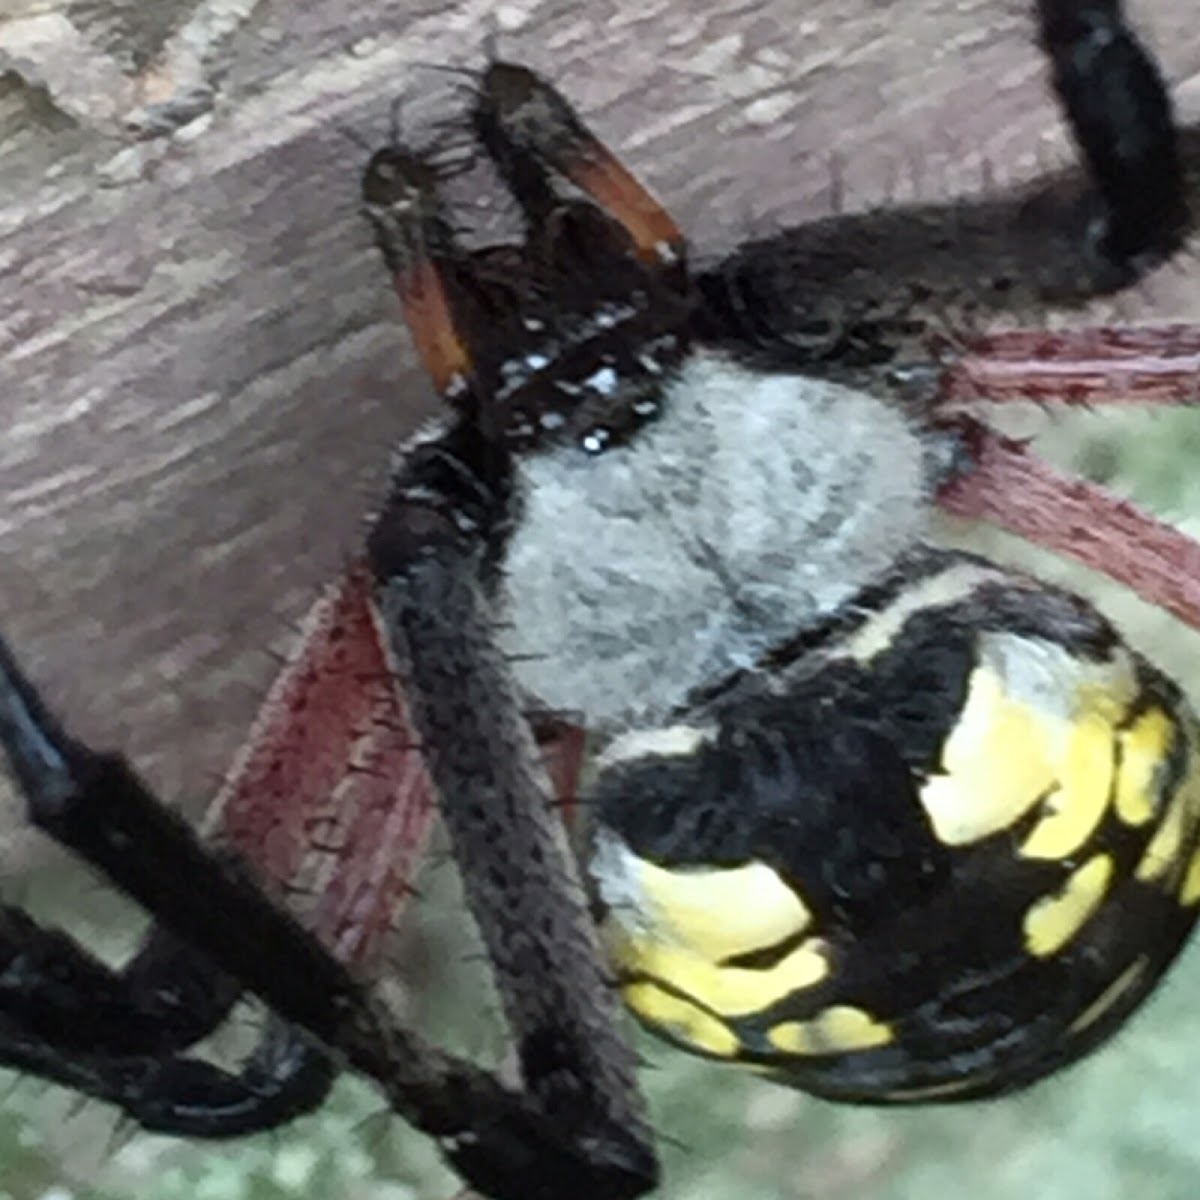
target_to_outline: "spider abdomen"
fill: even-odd
[[[1053,1071],[1103,1039],[1148,994],[1191,930],[1200,906],[1200,731],[1175,685],[1123,644],[1106,621],[1079,598],[962,554],[920,553],[824,646],[745,677],[671,733],[631,735],[608,748],[592,800],[598,822],[591,867],[606,914],[604,928],[627,1003],[647,1026],[696,1053],[763,1066],[790,1083],[839,1099],[878,1102],[971,1098],[1012,1089]]]

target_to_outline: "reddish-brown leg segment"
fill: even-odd
[[[650,265],[668,269],[681,263],[685,246],[684,235],[668,211],[587,127],[558,92],[529,69],[511,63],[493,62],[481,77],[481,119],[485,142],[498,140],[524,158],[523,172],[544,175],[546,166],[565,177],[627,231],[639,259]]]
[[[1065,403],[1168,404],[1193,403],[1200,399],[1200,327],[1189,324],[1062,331],[1013,331],[970,337],[953,347],[954,358],[943,376],[942,397],[944,407],[1012,401],[1059,402]]]
[[[427,259],[419,259],[407,269],[395,272],[393,282],[404,309],[405,320],[425,368],[439,394],[449,395],[464,384],[470,373],[470,355],[456,329],[444,282],[437,264]]]
[[[375,625],[366,572],[357,565],[324,592],[305,618],[298,647],[269,691],[248,739],[209,816],[216,835],[261,871],[342,961],[361,962],[371,956],[409,890],[424,849],[432,816],[431,788],[412,730],[402,690],[389,672]]]
[[[940,504],[955,515],[983,519],[1104,573],[1194,627],[1200,628],[1200,543],[1097,485],[1063,475],[1031,453],[1023,442],[997,434],[975,416],[986,404],[1010,401],[1059,402],[1071,404],[1190,404],[1200,399],[1200,327],[1175,325],[1056,332],[1020,331],[970,338],[945,373],[939,412],[961,435],[974,463],[940,493]]]
[[[1030,541],[1067,556],[1130,587],[1144,599],[1200,630],[1200,544],[1179,530],[1156,519],[1098,485],[1063,475],[1029,452],[1024,442],[1002,436],[972,421],[964,429],[975,465],[940,492],[940,506],[955,515],[987,520]]]
[[[322,594],[304,619],[297,648],[267,694],[251,732],[209,815],[215,834],[267,877],[342,962],[369,963],[412,888],[432,824],[433,804],[430,783],[414,736],[402,684],[387,667],[366,571],[356,564]],[[546,719],[536,723],[554,793],[568,811],[574,801],[583,758],[583,731],[565,722]]]
[[[668,212],[660,204],[598,139],[590,138],[577,156],[563,161],[562,166],[565,175],[629,232],[641,260],[654,264],[671,265],[678,261],[683,251],[683,235]]]

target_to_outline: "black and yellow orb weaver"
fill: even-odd
[[[205,843],[160,805],[123,764],[72,739],[5,651],[0,732],[33,821],[102,871],[157,917],[157,928],[130,966],[115,972],[12,907],[2,910],[2,1061],[117,1104],[145,1127],[214,1138],[274,1126],[318,1104],[340,1067],[375,1078],[398,1113],[435,1137],[466,1181],[491,1197],[635,1196],[653,1188],[657,1168],[609,978],[649,1026],[699,1053],[752,1063],[802,1087],[844,1100],[894,1102],[993,1095],[1054,1071],[1114,1029],[1167,968],[1196,917],[1200,803],[1195,720],[1171,680],[1123,645],[1110,624],[1079,598],[927,541],[931,500],[995,517],[1120,574],[1154,601],[1195,616],[1195,547],[1086,489],[1067,489],[968,411],[973,398],[1044,394],[1046,365],[1088,397],[1195,368],[1196,345],[1181,330],[965,338],[945,356],[935,297],[912,293],[896,310],[864,288],[861,263],[800,260],[776,242],[746,246],[717,268],[691,275],[681,232],[542,79],[498,61],[479,75],[472,127],[525,217],[525,243],[472,254],[458,246],[431,160],[397,143],[373,156],[363,196],[423,360],[454,415],[408,445],[358,567],[315,608],[304,648],[274,690],[256,736],[219,799],[220,832]],[[1093,184],[1044,279],[998,275],[1013,305],[1058,285],[1081,294],[1120,287],[1179,246],[1190,220],[1170,105],[1156,69],[1113,5],[1040,0],[1041,37]],[[505,1004],[519,1067],[516,1085],[432,1048],[376,1003],[359,976],[403,886],[436,793]],[[372,853],[340,860],[305,913],[288,915],[271,895],[296,889],[304,847],[279,833],[281,799],[299,829],[319,822]],[[259,1046],[235,1074],[186,1055],[249,992],[275,1014]],[[537,761],[531,713],[562,797],[575,793],[580,721],[597,744],[583,791],[585,896]]]

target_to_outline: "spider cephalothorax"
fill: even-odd
[[[216,1138],[279,1124],[317,1104],[340,1066],[369,1074],[399,1113],[435,1137],[472,1186],[492,1197],[615,1199],[651,1189],[657,1169],[615,994],[650,1028],[692,1051],[763,1068],[779,1079],[838,1099],[885,1103],[995,1095],[1054,1071],[1114,1030],[1168,967],[1200,912],[1200,730],[1179,689],[1080,597],[935,542],[933,501],[993,514],[1093,562],[1125,531],[1120,574],[1152,599],[1196,620],[1195,546],[1084,487],[1067,488],[966,410],[988,367],[1030,354],[1025,335],[963,341],[947,365],[931,349],[946,320],[933,286],[881,305],[866,265],[754,246],[693,277],[679,229],[543,79],[496,61],[480,73],[471,125],[525,219],[520,244],[473,252],[460,245],[430,159],[396,142],[370,159],[362,196],[420,353],[451,414],[405,446],[360,562],[324,597],[214,810],[215,843],[205,843],[160,806],[121,759],[97,754],[62,730],[7,651],[0,663],[0,735],[33,819],[148,907],[160,926],[131,965],[117,972],[13,908],[0,909],[0,1058],[118,1105],[147,1127]],[[1177,247],[1187,226],[1187,191],[1167,94],[1116,4],[1039,0],[1040,33],[1093,184],[1076,215],[1070,293],[1116,287]],[[431,1047],[375,1001],[363,976],[402,891],[436,796],[495,975],[514,1046],[513,1083]],[[263,999],[273,1015],[259,1046],[236,1071],[188,1056],[243,992]],[[1120,366],[1184,357],[1180,332],[1109,333],[1039,342],[1041,356],[1085,355]],[[306,847],[284,827],[316,827],[334,850],[321,893],[287,914],[278,897],[304,890]],[[561,799],[585,798],[577,866],[547,782]],[[1094,526],[1055,534],[1054,514],[1090,511]],[[581,786],[575,725],[585,726],[595,751]]]

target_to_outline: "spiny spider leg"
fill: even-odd
[[[365,567],[355,564],[317,600],[303,621],[298,649],[272,685],[244,748],[207,817],[212,836],[260,870],[338,960],[359,965],[372,963],[382,936],[392,927],[417,871],[433,815],[430,785],[402,695],[386,664]]]
[[[509,411],[476,377],[476,350],[485,344],[469,269],[447,232],[429,169],[406,151],[394,146],[374,156],[364,178],[364,202],[419,347],[436,347],[423,355],[462,417],[443,434],[413,446],[368,539],[368,560],[375,579],[375,600],[399,674],[406,682],[413,715],[461,873],[467,902],[483,936],[514,1043],[523,1089],[580,1159],[562,1183],[598,1196],[644,1190],[655,1178],[654,1155],[635,1075],[634,1055],[618,1030],[618,1004],[605,970],[584,893],[508,663],[495,644],[497,561],[508,518],[513,468]],[[482,1181],[499,1165],[471,1159],[472,1147],[462,1143],[459,1165],[471,1164],[470,1177]],[[557,130],[526,129],[523,152],[544,154],[542,139]],[[514,1175],[510,1182],[491,1179],[488,1192],[531,1186]],[[484,76],[481,103],[487,104],[489,81],[506,68],[494,64]],[[425,328],[422,322],[447,322],[443,328]]]
[[[1165,609],[1194,628],[1200,629],[1200,543],[1096,484],[1063,475],[1028,451],[1022,441],[1002,436],[968,417],[959,426],[974,465],[941,491],[938,502],[946,511],[959,516],[986,520],[1046,548],[1069,557],[1132,588],[1148,602]]]
[[[119,758],[95,754],[66,735],[0,641],[0,737],[13,772],[28,801],[30,820],[166,919],[126,969],[115,972],[61,932],[43,929],[26,916],[6,907],[0,920],[0,952],[5,963],[0,999],[0,1060],[118,1105],[145,1127],[209,1137],[252,1131],[290,1119],[322,1102],[333,1077],[330,1063],[287,1032],[273,1028],[236,1076],[202,1061],[172,1056],[209,1032],[223,1019],[245,983],[213,970],[191,933],[203,922],[208,892],[214,904],[206,919],[217,930],[226,930],[221,897],[183,869],[197,866],[202,854],[190,829],[153,800]],[[243,877],[227,870],[223,877],[242,881],[234,890],[250,890]],[[191,852],[172,858],[172,850],[191,844]]]
[[[939,504],[954,515],[987,521],[1102,572],[1196,628],[1200,628],[1200,543],[1095,484],[1062,474],[1033,454],[1023,441],[996,433],[980,419],[984,403],[1039,402],[1075,405],[1112,404],[1194,404],[1200,400],[1200,332],[1193,326],[1170,325],[1069,331],[1011,331],[970,337],[957,348],[955,361],[942,373],[936,419],[959,431],[973,464],[941,490]]]
[[[515,64],[493,61],[483,73],[473,117],[477,136],[496,164],[525,215],[531,232],[537,232],[566,205],[551,177],[550,170],[559,173],[586,194],[627,232],[640,259],[649,266],[670,270],[681,264],[686,240],[670,214],[583,123],[565,99],[530,70]]]
[[[273,685],[245,751],[208,816],[217,836],[289,896],[293,911],[310,898],[309,925],[341,961],[368,962],[406,893],[432,816],[428,782],[396,689],[386,671],[361,570],[351,571],[322,597],[309,614],[299,652]],[[118,1105],[145,1127],[195,1136],[226,1137],[276,1126],[321,1104],[333,1078],[333,1065],[309,1040],[271,1026],[235,1077],[198,1061],[155,1061],[193,1046],[221,1023],[243,988],[158,927],[125,969],[116,973],[57,934],[34,935],[27,917],[14,912],[8,922],[2,1010],[25,1032],[5,1039],[5,1061]],[[86,1013],[79,1014],[76,993],[87,997]],[[38,1028],[48,1032],[44,1044],[32,1039]]]
[[[276,906],[240,866],[213,852],[184,820],[155,799],[121,757],[95,752],[63,732],[5,646],[0,642],[0,738],[34,824],[96,868],[122,891],[151,910],[172,934],[226,971],[295,1030],[271,1030],[240,1079],[196,1060],[129,1057],[73,1060],[45,1041],[24,1042],[11,1028],[0,1028],[0,1048],[14,1063],[121,1106],[137,1119],[179,1132],[205,1136],[210,1108],[222,1116],[240,1103],[251,1111],[242,1133],[261,1126],[259,1084],[269,1093],[276,1078],[289,1079],[296,1094],[321,1092],[323,1054],[314,1063],[300,1029],[377,1083],[397,1113],[442,1142],[448,1157],[466,1179],[497,1200],[561,1196],[564,1179],[576,1184],[590,1167],[595,1190],[575,1193],[604,1200],[642,1194],[653,1167],[604,1143],[581,1148],[568,1144],[540,1107],[482,1070],[435,1049],[391,1019],[343,966],[291,917]],[[27,953],[54,952],[55,969],[76,970],[87,953],[58,934],[27,926]],[[293,1105],[274,1106],[276,1124],[297,1114]]]
[[[1059,331],[1017,330],[967,337],[954,351],[955,359],[941,376],[939,409],[943,412],[976,402],[994,403],[1038,401],[1078,404],[1185,404],[1200,401],[1200,330],[1192,324]]]
[[[1114,268],[1113,286],[1131,282],[1145,265],[1143,257],[1159,258],[1177,248],[1188,221],[1177,134],[1165,85],[1157,66],[1125,22],[1121,0],[1037,0],[1040,40],[1050,59],[1054,84],[1105,208],[1095,237],[1098,250]]]

